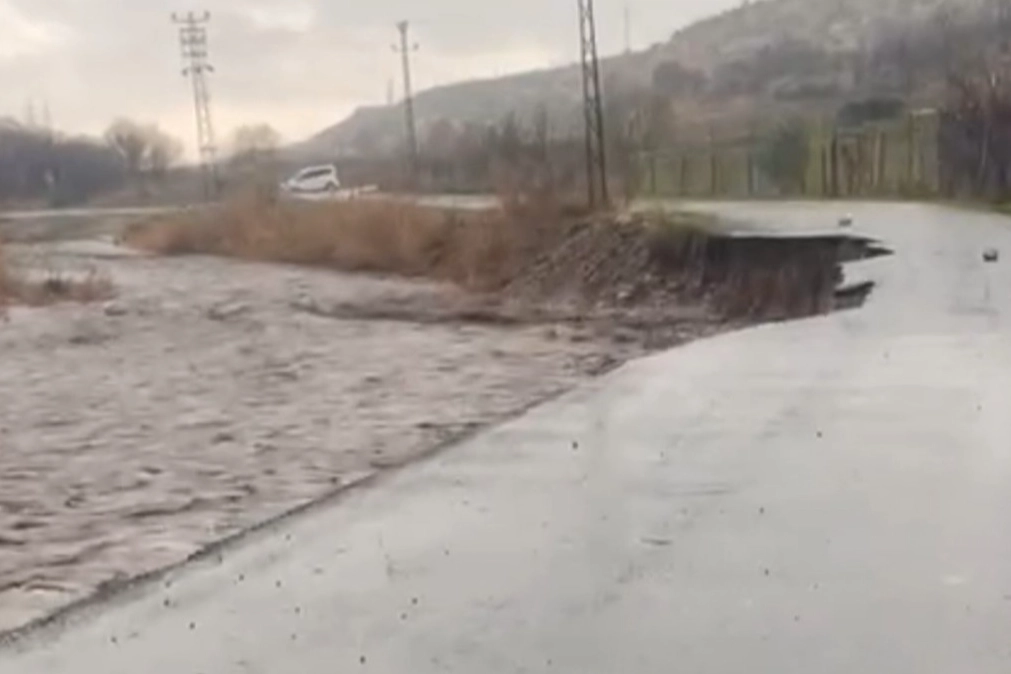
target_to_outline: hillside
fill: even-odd
[[[758,0],[678,30],[668,41],[637,53],[607,59],[601,64],[609,98],[618,92],[648,92],[676,100],[690,99],[690,108],[726,110],[730,101],[746,100],[749,104],[821,98],[835,102],[853,93],[900,89],[905,98],[917,85],[910,72],[919,68],[919,63],[895,64],[900,56],[911,62],[919,57],[911,47],[913,36],[936,29],[942,15],[973,22],[983,8],[998,10],[1003,0]],[[511,113],[522,123],[547,113],[554,135],[567,134],[579,128],[581,87],[578,66],[569,66],[486,80],[465,82],[423,91],[417,96],[416,111],[423,145],[429,131],[439,123],[476,127],[498,124]],[[402,139],[403,109],[398,106],[361,108],[345,120],[291,149],[298,155],[369,154],[391,152]],[[886,64],[879,57],[890,49],[889,58]]]

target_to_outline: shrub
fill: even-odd
[[[760,147],[757,159],[758,168],[766,174],[783,193],[803,193],[809,158],[808,136],[804,124],[799,120],[790,120],[779,125]]]

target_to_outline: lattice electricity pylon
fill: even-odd
[[[195,110],[198,148],[204,182],[205,196],[210,199],[217,194],[218,185],[217,162],[217,152],[214,129],[210,107],[210,94],[206,75],[215,71],[208,59],[208,40],[206,24],[211,20],[208,11],[200,15],[190,12],[183,16],[172,14],[172,21],[179,25],[180,46],[184,63],[183,75],[190,78],[192,84]]]
[[[579,11],[582,77],[585,121],[585,133],[588,200],[591,208],[609,205],[609,199],[603,107],[597,47],[593,0],[577,0]]]
[[[402,61],[402,74],[404,86],[404,99],[405,121],[409,176],[412,188],[418,188],[420,165],[417,131],[414,107],[414,99],[411,80],[410,53],[418,50],[418,45],[409,43],[409,22],[405,20],[397,23],[397,28],[400,35],[400,44],[393,47],[394,51],[401,55]]]

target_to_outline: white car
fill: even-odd
[[[340,182],[336,166],[332,165],[321,165],[304,168],[281,184],[282,189],[287,192],[294,193],[334,193],[340,189]]]

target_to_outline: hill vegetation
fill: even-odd
[[[607,59],[601,64],[614,125],[625,129],[634,122],[654,144],[673,139],[672,125],[687,129],[693,122],[738,126],[797,113],[835,114],[844,105],[868,98],[892,98],[910,105],[933,105],[944,97],[946,76],[959,61],[997,48],[1011,32],[1011,11],[1004,0],[758,0],[680,30],[670,40],[639,52]],[[423,149],[474,143],[494,128],[512,123],[529,130],[544,122],[553,138],[573,137],[581,127],[580,105],[581,87],[578,67],[568,66],[489,80],[466,82],[421,92],[415,101]],[[291,148],[293,156],[372,156],[397,152],[402,141],[403,110],[399,105],[362,108],[340,123]]]

